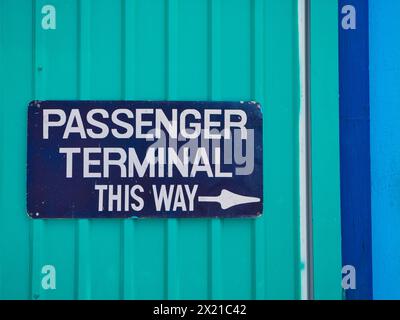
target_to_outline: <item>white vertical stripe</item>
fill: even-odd
[[[310,288],[310,284],[312,284],[312,279],[310,279],[310,273],[312,276],[312,266],[310,262],[312,258],[312,252],[310,252],[310,233],[312,224],[310,220],[309,210],[310,208],[309,182],[309,150],[310,146],[309,139],[309,118],[308,113],[309,104],[308,61],[308,21],[307,23],[308,16],[307,9],[309,11],[308,0],[298,0],[298,23],[299,43],[300,85],[300,104],[299,127],[299,174],[300,206],[300,257],[302,266],[300,279],[301,285],[301,299],[305,300],[313,298]]]

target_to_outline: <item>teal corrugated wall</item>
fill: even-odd
[[[336,0],[311,0],[311,65],[310,69],[311,77],[311,114],[312,194],[313,229],[314,288],[316,299],[336,299],[344,294],[338,285],[341,281],[341,229],[340,206],[340,172],[339,139],[339,101],[338,24],[338,4]]]
[[[0,0],[1,40],[0,167],[0,299],[7,299],[235,299],[299,299],[301,295],[300,273],[304,264],[300,259],[299,208],[299,114],[300,104],[298,26],[298,4],[296,0],[54,0]],[[144,100],[256,100],[262,103],[264,119],[264,169],[265,201],[264,214],[260,219],[114,220],[30,220],[25,211],[27,104],[33,99]],[[336,298],[340,298],[340,283],[335,280],[340,268],[336,250],[327,273],[322,274],[331,278],[318,288],[324,298],[324,291]],[[56,8],[56,30],[42,30],[42,6],[50,4]],[[44,290],[41,285],[43,265],[53,265],[56,269],[56,290]],[[335,228],[332,240],[326,248],[338,247],[340,258],[340,236]],[[332,216],[340,214],[333,205]]]

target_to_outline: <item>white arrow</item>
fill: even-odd
[[[199,196],[198,199],[199,202],[215,202],[220,203],[222,209],[225,210],[235,206],[243,204],[256,203],[261,201],[260,198],[244,196],[242,195],[236,194],[227,190],[223,189],[220,195],[218,196]]]

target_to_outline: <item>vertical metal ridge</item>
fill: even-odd
[[[130,64],[128,70],[128,60],[133,61],[132,55],[134,52],[134,45],[132,40],[133,24],[129,23],[135,19],[129,19],[131,13],[134,17],[134,2],[125,0],[122,0],[121,11],[121,78],[121,91],[122,99],[127,100],[133,98],[134,95],[131,94],[129,89],[132,89],[133,85],[133,77],[134,71],[131,67],[135,64]],[[134,280],[134,231],[136,221],[129,219],[122,220],[121,245],[121,272],[120,276],[121,296],[124,299],[135,299]]]
[[[40,263],[42,259],[42,246],[43,228],[44,228],[42,220],[32,220],[31,237],[31,275],[31,298],[36,300],[40,298],[41,291],[40,282]],[[43,46],[39,33],[37,29],[38,25],[36,15],[39,9],[37,0],[33,1],[33,25],[34,23],[33,32],[33,47],[34,61],[33,65],[34,99],[39,99],[43,98],[42,95],[43,86],[40,80],[38,72],[39,72],[39,66],[38,62],[41,63]]]
[[[34,100],[36,97],[36,67],[35,69],[36,61],[36,0],[35,0],[31,2],[32,28],[31,36],[32,38],[32,44],[31,61],[32,65],[31,76],[31,84],[32,82],[31,89],[31,93]]]
[[[264,10],[264,5],[263,0],[251,0],[252,42],[251,51],[252,49],[252,92],[251,92],[253,99],[259,102],[264,101],[263,87],[264,89],[264,68],[263,59],[264,55],[263,44],[264,38],[263,34]],[[252,240],[254,265],[253,268],[253,292],[254,298],[259,300],[264,299],[265,295],[265,239],[265,222],[264,215],[255,219],[253,225],[253,229]]]
[[[169,91],[169,64],[168,66],[169,60],[169,47],[168,43],[169,39],[168,36],[169,28],[168,30],[169,16],[168,18],[169,13],[167,7],[169,4],[168,0],[164,9],[165,20],[164,41],[165,48],[164,61],[165,70],[164,79],[164,87],[165,92],[164,92],[166,99],[168,99]],[[168,221],[163,221],[164,233],[164,241],[165,239],[164,248],[164,299],[168,299],[169,295],[169,281],[168,258],[169,251],[168,234]]]
[[[32,98],[36,100],[36,75],[35,77],[36,69],[35,67],[36,63],[36,23],[35,25],[36,17],[36,0],[31,2],[32,29],[31,36],[32,49],[31,58],[31,83],[32,81],[31,90]],[[29,278],[30,280],[28,285],[29,291],[29,295],[28,299],[32,299],[33,295],[33,287],[34,289],[33,276],[34,272],[33,267],[33,242],[34,234],[33,225],[33,221],[29,219],[29,263],[30,261],[29,270]]]
[[[209,15],[210,31],[209,44],[210,48],[209,55],[210,74],[209,75],[210,88],[209,96],[212,101],[216,101],[220,99],[220,75],[219,71],[220,63],[220,0],[209,0]],[[210,293],[210,299],[220,299],[222,296],[221,250],[221,236],[222,222],[220,218],[215,218],[210,220],[211,226],[211,233],[209,243],[211,255],[210,260],[210,276],[211,280]]]
[[[40,295],[44,293],[41,289],[41,281],[40,277],[41,273],[40,263],[42,259],[42,249],[43,245],[42,244],[44,228],[43,221],[41,220],[35,220],[32,224],[32,254],[31,256],[32,260],[31,265],[32,263],[32,270],[31,268],[32,273],[31,278],[32,282],[31,289],[32,289],[31,294],[31,299],[37,300],[44,297]]]
[[[310,0],[299,0],[298,7],[299,35],[300,76],[300,98],[300,119],[299,132],[300,154],[300,252],[302,263],[305,266],[301,272],[301,281],[302,289],[301,298],[309,300],[314,299],[314,285],[313,281],[314,277],[313,262],[313,234],[312,211],[312,185],[311,142],[311,108],[310,95],[311,91],[310,72]]]
[[[76,228],[76,237],[75,241],[76,255],[76,281],[75,285],[76,291],[76,298],[81,299],[91,299],[91,287],[90,264],[91,260],[90,255],[90,220],[85,219],[77,221]],[[89,80],[90,44],[89,40],[90,26],[90,21],[91,13],[89,0],[78,0],[79,2],[77,7],[78,11],[78,19],[79,27],[77,28],[78,32],[78,53],[78,99],[86,99],[90,92],[89,85]]]
[[[307,167],[308,171],[307,176],[308,176],[307,191],[307,222],[308,230],[307,235],[308,257],[308,287],[309,299],[314,299],[314,266],[313,243],[313,226],[312,203],[312,159],[311,152],[312,148],[311,131],[311,68],[310,70],[311,62],[311,0],[306,0],[306,8],[305,12],[306,18],[306,69],[306,95],[307,127]]]
[[[91,290],[90,267],[90,257],[87,256],[90,254],[90,241],[89,237],[90,229],[90,224],[89,220],[85,219],[86,220],[78,220],[76,227],[77,234],[76,241],[76,265],[77,269],[76,288],[76,299],[91,299]]]
[[[2,154],[4,148],[3,143],[3,122],[4,117],[3,113],[4,95],[3,97],[4,91],[3,86],[0,86],[0,154]],[[3,46],[3,35],[4,25],[3,18],[4,6],[4,2],[0,0],[0,48],[4,47]],[[2,227],[4,227],[4,222],[3,224],[1,213],[3,210],[1,203],[3,203],[2,194],[4,194],[3,187],[3,181],[0,181],[0,234],[2,234]],[[0,299],[4,299],[3,279],[4,270],[3,267],[3,263],[0,263]],[[3,252],[4,239],[0,237],[0,261],[4,261]],[[3,63],[4,59],[2,50],[0,50],[0,75],[4,73],[3,67]],[[0,159],[0,177],[3,176],[3,161],[1,156]],[[2,82],[2,78],[0,78],[0,82]]]
[[[31,19],[31,53],[30,57],[31,59],[30,63],[31,71],[30,69],[31,81],[31,98],[34,99],[36,98],[36,67],[35,69],[36,61],[36,40],[35,42],[36,36],[36,5],[35,1],[30,1]],[[33,250],[32,246],[33,242],[33,224],[32,219],[28,219],[27,223],[29,232],[29,240],[30,244],[28,246],[28,250],[29,258],[28,256],[29,266],[29,271],[28,279],[32,279],[33,275],[33,268],[32,264],[33,258]],[[32,290],[33,292],[32,280],[28,285],[28,299],[32,299]],[[27,179],[24,187],[27,189]],[[27,145],[26,148],[27,151]]]
[[[298,177],[299,181],[298,188],[299,211],[298,218],[298,235],[299,247],[298,251],[299,269],[298,276],[299,284],[296,288],[296,292],[301,300],[306,300],[308,296],[308,268],[307,257],[308,253],[307,246],[307,158],[306,123],[305,84],[306,80],[305,73],[305,62],[306,58],[305,45],[305,4],[304,0],[297,0],[297,37],[298,55],[297,57],[299,66],[298,71],[299,90],[298,99],[299,107],[298,130],[298,151],[299,156],[298,169]]]
[[[167,71],[166,86],[167,100],[173,100],[177,98],[176,85],[176,76],[177,40],[177,25],[178,13],[177,0],[168,0],[166,9],[167,13],[166,43],[167,53]],[[179,280],[178,257],[178,235],[179,221],[176,219],[168,219],[167,224],[167,256],[166,254],[167,262],[167,299],[179,299],[180,294],[179,291]]]
[[[127,34],[128,32],[127,27],[128,5],[127,0],[121,0],[120,13],[120,17],[121,21],[120,25],[121,31],[120,39],[121,43],[120,53],[121,55],[120,59],[121,59],[120,67],[121,67],[120,73],[121,81],[121,98],[126,101],[127,91],[127,74],[126,70],[127,60],[127,43],[128,39]]]

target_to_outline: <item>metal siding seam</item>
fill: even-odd
[[[1,155],[4,148],[3,142],[5,137],[3,137],[4,133],[3,123],[5,115],[4,109],[3,104],[4,106],[4,89],[2,85],[0,85],[0,155]],[[5,9],[5,2],[0,0],[0,48],[4,48],[6,44],[4,40],[5,26],[3,15],[4,13],[9,11]],[[0,50],[0,75],[4,74],[4,61],[3,50]],[[3,165],[3,160],[0,156],[0,176],[2,171]],[[2,183],[0,180],[0,195],[3,190],[2,188]],[[1,273],[2,264],[0,264],[0,277]],[[1,254],[2,251],[0,249],[0,257],[2,257]],[[1,84],[3,79],[0,78]],[[1,293],[1,287],[0,289],[0,295]],[[1,282],[1,277],[0,280]]]
[[[5,115],[3,115],[4,109],[4,90],[2,84],[2,78],[0,78],[0,177],[4,176],[3,175],[3,161],[1,155],[3,153],[4,145],[4,138],[3,136],[4,132],[3,125],[3,121]],[[4,245],[4,237],[0,237],[0,299],[5,299],[4,288],[3,282],[4,274],[3,262],[5,258],[3,253],[4,251],[3,247]],[[3,12],[5,12],[4,8],[5,6],[3,1],[0,1],[0,48],[3,48],[4,45],[3,40],[4,24],[3,19]],[[3,54],[3,50],[0,50],[0,77],[3,73],[4,75],[3,64],[4,59]],[[0,204],[2,199],[1,194],[3,194],[3,182],[4,181],[0,180]],[[2,209],[0,206],[0,227],[3,227],[5,225],[2,221]],[[2,234],[2,229],[0,228],[0,234]]]
[[[305,81],[306,83],[304,66],[306,57],[305,56],[305,19],[304,15],[305,11],[305,0],[298,0],[299,47],[300,79],[300,103],[299,126],[299,170],[300,212],[299,226],[300,232],[300,256],[302,267],[300,271],[301,293],[301,299],[305,300],[308,299],[307,286],[308,281],[307,246],[307,217],[306,213],[307,209],[307,195],[306,197],[307,181],[306,167],[307,159],[306,152],[307,148],[306,143],[306,132],[305,91]]]
[[[264,39],[263,35],[264,10],[263,0],[251,0],[251,11],[253,24],[252,27],[252,49],[253,53],[252,58],[252,93],[251,93],[255,100],[261,103],[264,102],[263,87],[264,89],[264,71],[263,56],[264,58],[263,43]],[[260,300],[265,298],[265,239],[265,214],[255,219],[253,226],[253,253],[254,259],[253,274],[253,284],[254,298]]]
[[[166,18],[167,25],[166,29],[167,45],[167,75],[166,80],[167,100],[174,100],[177,98],[176,85],[177,80],[176,75],[176,69],[177,61],[176,63],[177,49],[177,21],[178,15],[177,4],[177,0],[168,0],[167,9],[167,20]],[[167,299],[179,299],[180,294],[179,291],[179,280],[178,257],[178,236],[179,220],[175,219],[168,219],[166,223],[167,232],[167,266],[166,264],[167,270]]]
[[[35,220],[31,222],[31,268],[31,298],[36,300],[40,298],[41,293],[40,278],[40,265],[42,258],[42,250],[43,246],[42,241],[44,229],[43,220]],[[42,99],[43,88],[43,84],[41,81],[39,66],[43,67],[42,61],[43,57],[43,48],[44,44],[40,35],[38,28],[37,13],[40,12],[39,7],[39,0],[34,0],[33,11],[33,22],[34,26],[33,41],[34,49],[33,47],[34,57],[33,71],[34,91],[34,99]]]
[[[307,179],[306,186],[307,208],[306,212],[307,220],[306,222],[307,226],[307,262],[308,266],[307,271],[307,291],[308,299],[314,299],[315,296],[314,291],[314,236],[313,227],[312,194],[312,165],[311,124],[311,62],[311,11],[310,13],[311,0],[306,0],[305,17],[305,56],[306,60],[305,64],[305,76],[306,86],[305,90],[306,116],[306,144],[307,148],[306,155],[306,171]]]
[[[210,49],[209,53],[210,55],[209,60],[210,68],[209,91],[210,99],[214,101],[218,100],[220,96],[220,29],[220,0],[209,0],[209,23],[211,24],[210,29]],[[211,233],[209,241],[210,249],[210,275],[211,283],[209,292],[210,296],[210,299],[222,299],[222,286],[221,279],[222,281],[221,266],[221,236],[222,222],[220,218],[210,219],[211,227]]]
[[[310,63],[309,50],[309,0],[299,0],[298,5],[299,43],[300,77],[300,88],[301,92],[300,97],[299,134],[300,168],[300,240],[300,256],[303,267],[300,272],[301,276],[301,299],[306,300],[313,299],[313,269],[312,246],[313,239],[312,234],[311,185],[310,128],[310,96],[309,67]]]
[[[31,273],[32,271],[31,278],[32,283],[31,286],[31,299],[36,300],[40,298],[42,292],[41,287],[41,281],[40,277],[41,271],[40,265],[42,258],[42,252],[43,244],[42,242],[44,229],[42,220],[36,220],[32,222],[31,235],[31,260],[32,258],[31,265]]]
[[[129,93],[133,88],[134,63],[127,64],[128,62],[133,60],[134,48],[134,37],[132,37],[134,24],[135,19],[130,19],[130,14],[134,15],[134,1],[122,0],[121,12],[122,22],[122,33],[121,42],[122,46],[121,51],[122,81],[121,95],[124,100],[134,99],[134,94]],[[131,219],[126,219],[122,221],[121,245],[122,249],[121,276],[120,274],[121,286],[121,295],[123,299],[135,299],[134,280],[134,236],[136,221]]]
[[[310,0],[306,0],[306,9],[305,13],[306,17],[305,36],[306,41],[305,45],[306,63],[305,69],[306,75],[306,106],[306,129],[307,159],[306,168],[307,180],[306,184],[307,210],[306,214],[307,216],[307,262],[308,266],[307,271],[307,291],[308,299],[314,299],[314,229],[313,225],[312,196],[312,177],[311,132],[311,13],[310,9],[311,4]]]
[[[78,46],[78,64],[79,68],[78,73],[78,99],[88,99],[90,91],[89,81],[90,69],[90,26],[91,10],[90,0],[78,0],[79,4],[77,7],[79,11],[78,16],[79,21],[78,36],[79,41]],[[76,297],[79,299],[91,299],[91,282],[90,267],[91,263],[90,254],[90,220],[86,219],[81,219],[77,221],[76,230],[76,285]]]
[[[35,39],[36,27],[35,29],[36,14],[35,3],[31,1],[31,24],[33,25],[31,35],[31,43],[32,47],[31,58],[31,96],[34,97],[35,95],[35,58]],[[33,279],[33,268],[32,264],[33,258],[33,223],[30,221],[28,221],[29,231],[29,237],[31,244],[28,249],[29,255],[29,274],[28,279]],[[30,281],[28,288],[28,299],[32,299],[33,285],[33,281]]]
[[[32,27],[31,40],[32,47],[31,60],[31,84],[32,82],[31,93],[32,97],[35,97],[36,86],[35,79],[35,74],[36,52],[36,48],[35,50],[36,45],[35,41],[36,27],[35,20],[36,22],[36,5],[34,1],[32,1],[31,4]],[[30,242],[29,249],[29,279],[30,279],[28,287],[29,288],[28,292],[28,299],[32,299],[33,297],[34,284],[33,279],[34,270],[33,269],[33,239],[34,235],[33,230],[33,222],[29,220],[29,238]]]

